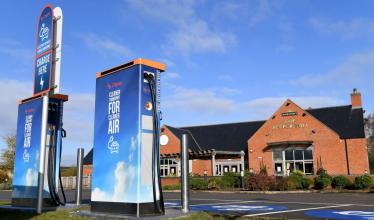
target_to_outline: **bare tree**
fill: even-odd
[[[16,143],[16,139],[15,135],[10,135],[3,137],[3,138],[6,144],[6,148],[1,152],[1,160],[2,162],[0,166],[0,183],[11,179],[13,175],[14,161],[15,147]]]
[[[367,145],[369,160],[370,170],[371,174],[374,174],[374,113],[371,114],[367,116],[369,117],[365,118],[365,130],[367,141]]]

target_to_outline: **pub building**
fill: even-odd
[[[183,133],[189,137],[189,172],[194,175],[220,176],[227,172],[239,172],[245,169],[256,174],[266,167],[267,173],[271,175],[285,176],[296,170],[308,175],[314,175],[319,168],[324,168],[330,175],[355,175],[368,173],[369,167],[367,150],[364,127],[364,120],[361,95],[355,88],[351,95],[351,105],[303,109],[288,98],[266,121],[256,121],[184,127],[175,127],[168,125],[162,125],[160,140],[161,168],[160,172],[161,176],[180,176],[181,165],[180,160],[180,146]],[[92,151],[85,158],[85,175],[91,175]]]

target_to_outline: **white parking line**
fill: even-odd
[[[343,203],[340,204],[336,203],[332,203],[314,202],[297,202],[279,201],[260,200],[250,200],[249,202],[268,203],[287,204],[291,204],[310,205],[344,205],[361,206],[374,207],[374,204],[367,204],[353,203],[349,204]],[[247,202],[246,200],[233,200],[215,199],[195,199],[195,198],[189,201],[211,201],[228,202],[232,201],[233,202]],[[169,199],[166,201],[180,201],[180,199]],[[205,204],[201,204],[199,205],[203,205]]]
[[[253,203],[258,201],[239,201],[237,202],[231,202],[215,203],[197,204],[189,205],[191,206],[195,206],[210,205],[218,205],[233,204],[249,203]],[[176,205],[178,206],[167,206],[170,207],[181,207],[181,205]]]
[[[297,209],[288,210],[278,211],[270,212],[260,213],[245,215],[245,217],[261,216],[265,215],[269,215],[283,213],[295,212],[302,211],[312,210],[321,209],[332,208],[348,206],[352,206],[352,204],[345,204],[343,205],[326,206],[318,207],[309,208]]]

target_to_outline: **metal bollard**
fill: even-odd
[[[182,171],[181,176],[181,183],[182,187],[181,187],[182,207],[182,211],[186,213],[187,212],[189,212],[189,162],[188,143],[188,137],[185,133],[182,136],[181,156],[181,163],[182,161],[181,168]]]
[[[207,170],[204,170],[204,176],[205,190],[209,189],[208,188],[208,179]]]
[[[77,166],[76,185],[76,205],[81,205],[82,203],[82,191],[83,173],[83,167],[84,149],[82,148],[78,148],[77,153]]]
[[[243,190],[244,190],[244,171],[242,171],[244,170],[240,171],[240,189]]]

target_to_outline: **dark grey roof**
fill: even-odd
[[[313,116],[326,125],[338,134],[342,139],[359,138],[365,138],[363,108],[353,108],[350,104],[345,106],[340,106],[323,108],[313,109],[307,109],[306,111]]]
[[[196,146],[201,150],[207,150],[214,149],[218,151],[247,151],[247,141],[266,121],[254,121],[252,122],[246,122],[234,123],[211,125],[197,126],[187,127],[183,127],[178,129],[170,130],[177,136],[186,131],[192,136],[195,147]],[[193,149],[191,146],[191,150]]]
[[[83,160],[83,164],[85,165],[89,165],[92,164],[93,158],[93,149],[92,147],[88,154],[87,153]]]
[[[189,130],[182,129],[180,128],[176,128],[171,126],[165,125],[179,140],[182,140],[182,136],[183,134],[187,134],[188,135],[189,145],[189,149],[192,151],[197,152],[203,150],[196,141],[196,139],[194,138]]]

